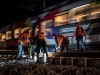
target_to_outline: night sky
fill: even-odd
[[[43,0],[1,0],[0,3],[0,27],[13,23],[21,20],[32,16],[37,15],[41,13],[42,13],[43,9]],[[48,7],[56,3],[64,1],[65,0],[45,0],[45,7]],[[70,2],[68,3],[72,2],[76,2],[72,0],[66,0]]]

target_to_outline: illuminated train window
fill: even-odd
[[[8,40],[12,38],[12,32],[11,31],[7,31],[6,34],[6,40]]]
[[[44,32],[45,36],[48,36],[52,34],[51,26],[53,25],[53,20],[46,20],[48,21],[43,21],[41,24],[41,32]]]
[[[79,7],[77,7],[73,9],[75,13],[75,17],[77,21],[78,22],[85,21],[87,16],[89,16],[89,4],[84,5]]]
[[[88,4],[77,7],[69,10],[67,10],[63,12],[56,14],[55,18],[54,19],[54,25],[56,26],[60,26],[72,23],[86,21],[84,20],[89,20],[93,19],[100,18],[100,3],[98,4],[95,2]]]
[[[69,11],[68,17],[69,16],[68,18],[70,22],[68,23],[75,23],[75,19],[77,22],[86,21],[84,20],[89,20],[93,19],[100,18],[100,3],[98,4],[95,2],[88,4],[77,7],[70,10]]]
[[[61,26],[67,24],[68,24],[68,11],[67,11],[65,12],[64,12],[57,14],[55,18],[54,19],[54,25],[57,26]]]
[[[2,33],[0,33],[0,41],[2,41]]]
[[[96,4],[96,2],[94,2],[90,4],[92,6],[88,9],[90,9],[89,14],[90,14],[87,18],[87,20],[93,19],[100,18],[100,4]]]
[[[21,28],[21,33],[22,33],[28,29],[32,28],[31,27],[27,27],[22,29]]]
[[[1,39],[2,43],[4,41],[6,41],[6,35],[4,34],[2,34]]]
[[[17,29],[15,29],[14,34],[14,38],[18,38],[21,32],[21,28]]]
[[[22,30],[21,28],[21,33],[23,33],[26,29],[27,28],[23,28]]]

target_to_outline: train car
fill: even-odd
[[[12,24],[8,25],[5,26],[0,28],[0,50],[4,50],[2,49],[6,50],[4,49],[11,50],[16,50],[17,48],[17,39],[21,33],[23,33],[25,30],[30,29],[30,33],[31,31],[33,26],[36,25],[37,25],[37,23],[39,19],[37,17],[32,18],[34,17],[30,17],[30,18],[19,21]],[[37,32],[38,28],[37,30],[36,28],[36,34]],[[28,45],[24,46],[27,47],[27,46]],[[35,20],[33,19],[35,18]],[[29,35],[30,37],[30,34]]]
[[[44,32],[47,38],[47,42],[49,46],[53,45],[54,47],[54,40],[53,40],[51,35],[54,33],[59,34],[64,34],[68,36],[70,41],[69,49],[71,50],[75,50],[77,49],[76,44],[76,39],[71,37],[74,35],[74,34],[76,26],[75,25],[76,22],[79,22],[80,24],[84,29],[85,30],[87,39],[83,38],[85,44],[87,48],[87,50],[91,50],[96,48],[96,49],[100,50],[100,22],[100,1],[94,0],[89,0],[83,1],[85,0],[80,0],[78,1],[67,5],[67,1],[65,0],[65,1],[54,5],[54,6],[49,7],[43,11],[45,11],[45,13],[39,15],[41,18],[39,25],[40,25],[39,27],[40,31]],[[53,47],[51,51],[54,51]],[[50,48],[51,50],[51,47]]]
[[[23,30],[23,29],[33,25],[37,25],[39,30],[38,33],[43,32],[44,32],[47,40],[46,40],[48,47],[49,52],[54,52],[55,50],[55,43],[53,37],[52,39],[52,34],[63,34],[67,35],[70,41],[69,49],[71,50],[75,50],[76,48],[76,42],[75,38],[72,38],[73,34],[74,36],[75,28],[76,28],[75,25],[76,22],[79,22],[82,27],[83,27],[86,32],[86,37],[87,37],[86,41],[84,38],[84,42],[87,47],[87,48],[92,49],[92,48],[96,48],[100,49],[100,17],[100,1],[96,0],[85,0],[87,1],[82,0],[78,0],[75,2],[68,4],[68,1],[65,0],[64,2],[61,2],[49,7],[45,9],[44,9],[43,13],[40,14],[34,17],[29,18],[12,24],[7,27],[1,28],[2,30],[6,30],[0,34],[1,36],[0,48],[1,47],[16,46],[15,42],[13,42],[19,35]],[[10,36],[13,35],[12,37]],[[8,29],[5,29],[6,28]]]

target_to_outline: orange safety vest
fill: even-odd
[[[27,42],[28,38],[28,34],[27,33],[24,33],[20,34],[20,35],[17,40],[17,42]]]
[[[59,34],[57,35],[56,36],[58,43],[59,48],[60,47],[64,39],[68,39],[68,37],[64,35]]]
[[[46,41],[46,39],[44,35],[42,34],[38,34],[38,38],[36,39],[41,39]]]
[[[76,28],[76,30],[75,34],[76,38],[79,36],[84,36],[82,35],[86,36],[85,31],[84,33],[83,27],[80,26]]]

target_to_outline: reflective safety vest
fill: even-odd
[[[56,39],[58,43],[59,48],[60,47],[64,39],[68,39],[68,37],[64,35],[58,34],[57,36],[56,34]]]
[[[23,42],[27,41],[28,37],[28,34],[27,33],[24,33],[20,34],[20,35],[17,40],[17,42]]]
[[[38,39],[45,40],[46,42],[46,39],[44,35],[42,34],[38,34],[37,40]]]
[[[76,28],[76,30],[75,34],[76,38],[79,36],[86,36],[85,31],[84,33],[83,27],[80,26]]]

